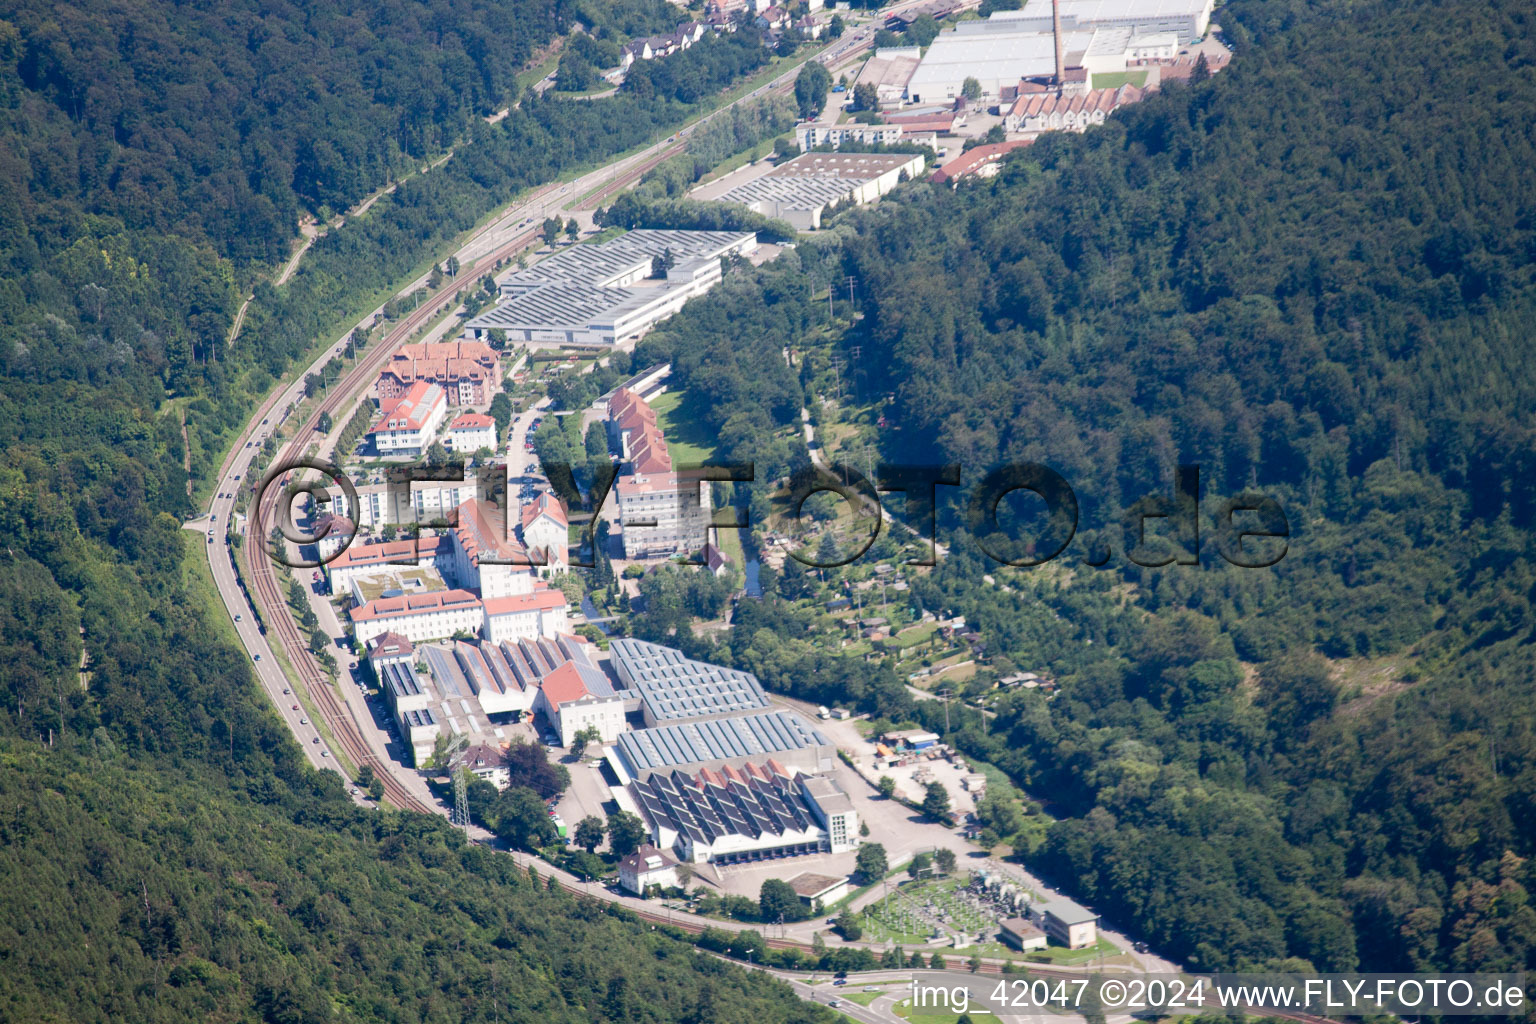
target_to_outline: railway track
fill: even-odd
[[[253,598],[304,685],[329,726],[336,746],[358,766],[369,764],[382,782],[388,802],[403,809],[441,814],[443,810],[419,798],[395,779],[388,765],[375,756],[345,701],[334,691],[328,674],[320,667],[287,607],[273,564],[263,556],[268,525],[277,522],[274,513],[284,491],[278,486],[269,486],[257,498],[257,513],[247,525],[247,544],[242,545]],[[534,231],[522,232],[477,262],[476,270],[465,270],[442,287],[437,294],[412,311],[374,345],[335,389],[315,408],[291,439],[274,455],[273,466],[301,456],[315,434],[321,414],[330,414],[334,424],[341,422],[339,412],[361,387],[374,378],[396,349],[417,330],[457,301],[457,292],[484,273],[483,266],[511,257],[536,239]],[[530,202],[548,195],[550,187],[531,195]]]

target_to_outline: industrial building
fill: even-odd
[[[611,346],[638,336],[682,307],[689,299],[705,293],[721,279],[720,257],[751,254],[757,247],[756,234],[718,231],[634,230],[603,244],[570,246],[507,278],[500,286],[500,301],[495,308],[468,321],[464,329],[478,339],[488,338],[491,330],[500,330],[512,342],[592,347]],[[660,278],[654,277],[658,261],[664,262]]]
[[[830,153],[808,152],[780,164],[764,175],[736,186],[719,196],[717,201],[740,203],[763,215],[786,221],[799,230],[819,229],[825,208],[839,202],[870,203],[892,190],[905,176],[910,179],[921,173],[926,163],[922,155],[906,153]],[[858,126],[895,132],[895,138],[901,138],[902,128],[898,126]],[[801,130],[802,146],[811,139]],[[820,130],[821,126],[800,126]]]
[[[1057,0],[1064,32],[1070,27],[1123,28],[1138,36],[1165,33],[1177,35],[1177,44],[1182,45],[1203,37],[1207,32],[1215,0]],[[1034,31],[1051,32],[1053,0],[1026,0],[1023,9],[996,13],[992,17],[1016,21]]]
[[[693,718],[716,717],[767,708],[768,700],[759,682],[752,674],[687,658],[675,649],[631,638],[615,638],[610,645],[611,662],[622,684],[639,697],[644,722],[647,727]]]
[[[673,851],[680,861],[721,865],[761,861],[808,854],[844,852],[857,846],[857,816],[846,796],[827,778],[800,775],[771,759],[761,764],[701,770],[691,775],[678,771],[654,774],[627,787],[620,803],[632,802],[650,829],[655,846]]]
[[[390,632],[374,639],[367,655],[403,736],[419,760],[429,754],[440,730],[501,745],[508,737],[502,725],[543,713],[554,731],[569,739],[588,725],[597,725],[605,741],[612,741],[624,727],[623,702],[594,658],[594,648],[582,638],[570,635],[498,643],[482,640],[414,645],[405,637]]]
[[[1049,938],[1072,949],[1083,948],[1094,945],[1097,941],[1096,924],[1099,916],[1064,896],[1051,901],[1033,904],[1029,907],[1029,916],[1045,933]]]
[[[786,881],[806,907],[814,908],[819,903],[824,907],[834,904],[852,891],[852,881],[847,875],[832,876],[811,872],[803,872]]]
[[[571,747],[578,732],[596,728],[600,742],[610,742],[620,737],[626,727],[624,699],[616,694],[602,671],[583,672],[575,662],[566,662],[541,680],[534,704],[534,711],[543,715],[563,747]]]
[[[698,719],[623,733],[609,752],[608,762],[621,782],[643,778],[657,771],[735,766],[771,758],[795,770],[811,773],[832,771],[836,760],[836,747],[803,716],[789,710],[769,710],[717,718]]]
[[[907,84],[921,62],[922,52],[920,46],[878,48],[860,71],[853,84],[854,89],[863,84],[875,88],[877,100],[882,106],[899,103],[905,97]]]
[[[398,726],[401,738],[413,754],[413,763],[420,764],[432,751],[440,726],[431,709],[434,698],[426,683],[416,672],[414,650],[409,640],[396,634],[386,633],[375,640],[368,651],[368,660]]]
[[[433,591],[424,582],[398,593],[382,591],[348,611],[357,642],[363,645],[384,632],[395,632],[417,643],[464,633],[482,635],[493,642],[554,636],[567,630],[567,600],[562,592],[537,578],[525,547],[507,534],[505,515],[500,506],[471,497],[457,508],[454,525],[440,537],[347,548],[327,568],[333,590],[390,565],[408,564],[419,558],[418,566],[435,572],[455,588]]]
[[[1144,61],[1172,60],[1185,36],[1162,27],[1163,21],[1152,17],[1144,27],[1132,19],[1099,17],[1114,1],[1136,6],[1141,0],[1085,0],[1078,14],[1066,13],[1073,0],[1062,0],[1059,68],[1057,42],[1047,0],[1043,16],[1025,15],[1040,5],[1032,4],[1024,11],[995,12],[988,20],[965,22],[937,36],[907,84],[907,99],[912,103],[950,101],[962,95],[965,80],[975,78],[984,96],[998,97],[1022,80],[1053,80],[1060,74],[1063,86],[1089,88],[1093,75],[1117,73]],[[1159,7],[1164,0],[1147,0],[1150,7]]]

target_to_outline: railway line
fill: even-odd
[[[265,535],[284,492],[280,486],[268,486],[255,496],[257,511],[247,524],[247,543],[242,546],[253,597],[264,621],[269,624],[304,686],[325,719],[337,745],[354,764],[371,766],[384,787],[386,800],[399,808],[441,814],[441,810],[423,801],[394,778],[390,766],[374,755],[349,707],[332,688],[329,675],[321,669],[288,609],[273,565],[265,555]],[[512,256],[535,240],[534,231],[522,232],[477,262],[476,269],[462,271],[370,347],[337,388],[333,388],[274,457],[272,465],[279,466],[302,455],[316,431],[321,414],[330,414],[333,423],[341,423],[340,410],[375,376],[399,345],[457,300],[457,291],[475,281],[484,267]],[[548,195],[548,187],[530,197],[531,202]]]
[[[269,486],[255,496],[256,508],[247,525],[247,544],[241,545],[251,598],[283,650],[328,727],[338,750],[357,766],[370,765],[384,786],[385,798],[393,806],[428,813],[443,813],[443,809],[420,798],[397,780],[386,763],[372,752],[363,729],[344,699],[333,688],[328,674],[321,668],[289,610],[273,564],[265,556],[265,537],[283,493],[281,486]],[[484,274],[485,268],[509,258],[536,241],[537,233],[531,228],[511,238],[453,278],[374,343],[352,369],[312,411],[270,463],[277,467],[302,455],[315,436],[320,415],[329,414],[333,423],[345,422],[341,412],[376,375],[393,352],[417,330],[455,303],[458,291]],[[672,143],[623,171],[580,201],[578,209],[591,209],[631,185],[656,166],[687,149],[687,136],[708,118],[676,134]],[[558,183],[537,190],[524,201],[528,206],[560,196]],[[792,88],[792,78],[762,87],[761,93],[786,93]],[[227,480],[236,453],[240,449],[238,440],[220,470],[220,481]],[[275,395],[259,409],[265,419],[277,404]],[[249,439],[255,432],[254,421],[241,440]]]
[[[300,680],[331,730],[335,745],[357,766],[370,765],[383,786],[385,801],[400,809],[444,816],[446,808],[422,799],[395,778],[393,764],[375,755],[349,705],[334,689],[328,674],[321,668],[289,610],[272,561],[265,556],[265,532],[283,495],[283,487],[270,485],[255,496],[256,514],[248,519],[245,544],[241,545],[252,602],[272,629]],[[311,412],[305,422],[277,452],[271,465],[278,465],[302,455],[315,436],[321,414],[329,414],[334,424],[344,422],[339,412],[368,384],[396,349],[418,329],[457,302],[457,293],[486,272],[484,268],[509,258],[537,240],[537,231],[529,230],[517,234],[445,284],[438,292],[389,330]],[[656,166],[687,149],[687,135],[705,122],[706,118],[678,134],[675,142],[621,173],[572,208],[595,209],[604,200],[631,185]],[[697,936],[713,923],[628,908],[640,920],[656,925],[667,925]],[[1334,1024],[1328,1019],[1292,1011],[1262,1010],[1265,1015],[1308,1024]],[[1081,977],[1080,971],[1032,963],[1026,967],[1032,973],[1049,977]],[[812,944],[793,939],[765,938],[767,948],[811,952]],[[240,444],[238,440],[221,465],[219,480],[226,483]],[[530,204],[557,196],[558,184],[537,190],[524,201]],[[766,85],[758,92],[783,94],[792,91],[792,78]],[[572,895],[590,895],[584,886],[555,876],[560,887]],[[1001,976],[1005,965],[983,960],[977,973]],[[276,394],[261,406],[257,414],[262,423],[278,405]],[[240,440],[251,438],[258,429],[254,418]]]

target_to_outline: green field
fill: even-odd
[[[1130,84],[1139,87],[1144,87],[1148,74],[1146,70],[1094,74],[1092,78],[1092,88],[1096,89],[1117,88],[1123,85]]]
[[[696,463],[715,458],[715,445],[710,432],[695,416],[683,393],[669,390],[648,403],[657,415],[659,426],[664,433],[668,449],[675,463]]]

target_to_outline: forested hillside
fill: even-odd
[[[854,276],[861,318],[835,339],[854,404],[872,404],[891,426],[859,428],[892,461],[963,462],[968,485],[1000,462],[1037,459],[1066,476],[1084,506],[1081,533],[1059,560],[1029,571],[984,559],[952,502],[943,531],[951,554],[912,588],[919,607],[964,614],[1002,664],[1054,673],[1063,691],[1005,696],[984,733],[973,711],[956,723],[959,744],[1006,769],[1057,817],[1041,844],[1016,836],[1030,862],[1171,953],[1203,968],[1306,960],[1318,968],[1514,970],[1536,956],[1536,682],[1533,678],[1536,356],[1536,29],[1528,3],[1238,1],[1218,12],[1237,56],[1218,78],[1168,89],[1085,134],[1043,137],[989,182],[905,188],[758,278],[756,304],[690,310],[648,341],[644,361],[670,354],[731,454],[755,453],[743,426],[793,424],[799,396],[783,394],[785,324],[825,322],[827,285]],[[826,701],[843,685],[868,711],[944,722],[906,696],[888,669],[793,670],[815,625],[768,601],[743,603],[727,655],[775,685]],[[1119,513],[1147,494],[1171,494],[1177,463],[1201,466],[1203,564],[1146,569],[1128,561]],[[1291,524],[1289,554],[1273,569],[1235,569],[1216,555],[1211,517],[1221,498],[1250,489],[1277,499]],[[703,346],[730,358],[701,364],[687,354]]]
[[[335,773],[312,771],[251,680],[248,662],[215,615],[199,535],[180,528],[190,511],[181,422],[186,415],[195,483],[205,487],[232,430],[300,353],[514,194],[665,132],[767,55],[750,37],[692,48],[667,88],[592,104],[531,97],[493,127],[480,116],[513,100],[513,76],[568,20],[561,6],[530,3],[275,7],[244,3],[195,7],[89,1],[64,7],[14,2],[0,12],[0,611],[0,1019],[34,1021],[795,1021],[828,1018],[777,984],[696,955],[688,945],[538,883],[434,819],[354,809]],[[297,274],[279,289],[263,280],[296,235],[300,213],[342,209],[451,145],[455,155],[316,242]],[[669,26],[665,3],[603,4],[612,24],[647,31]],[[225,340],[247,287],[256,294],[235,347]]]

